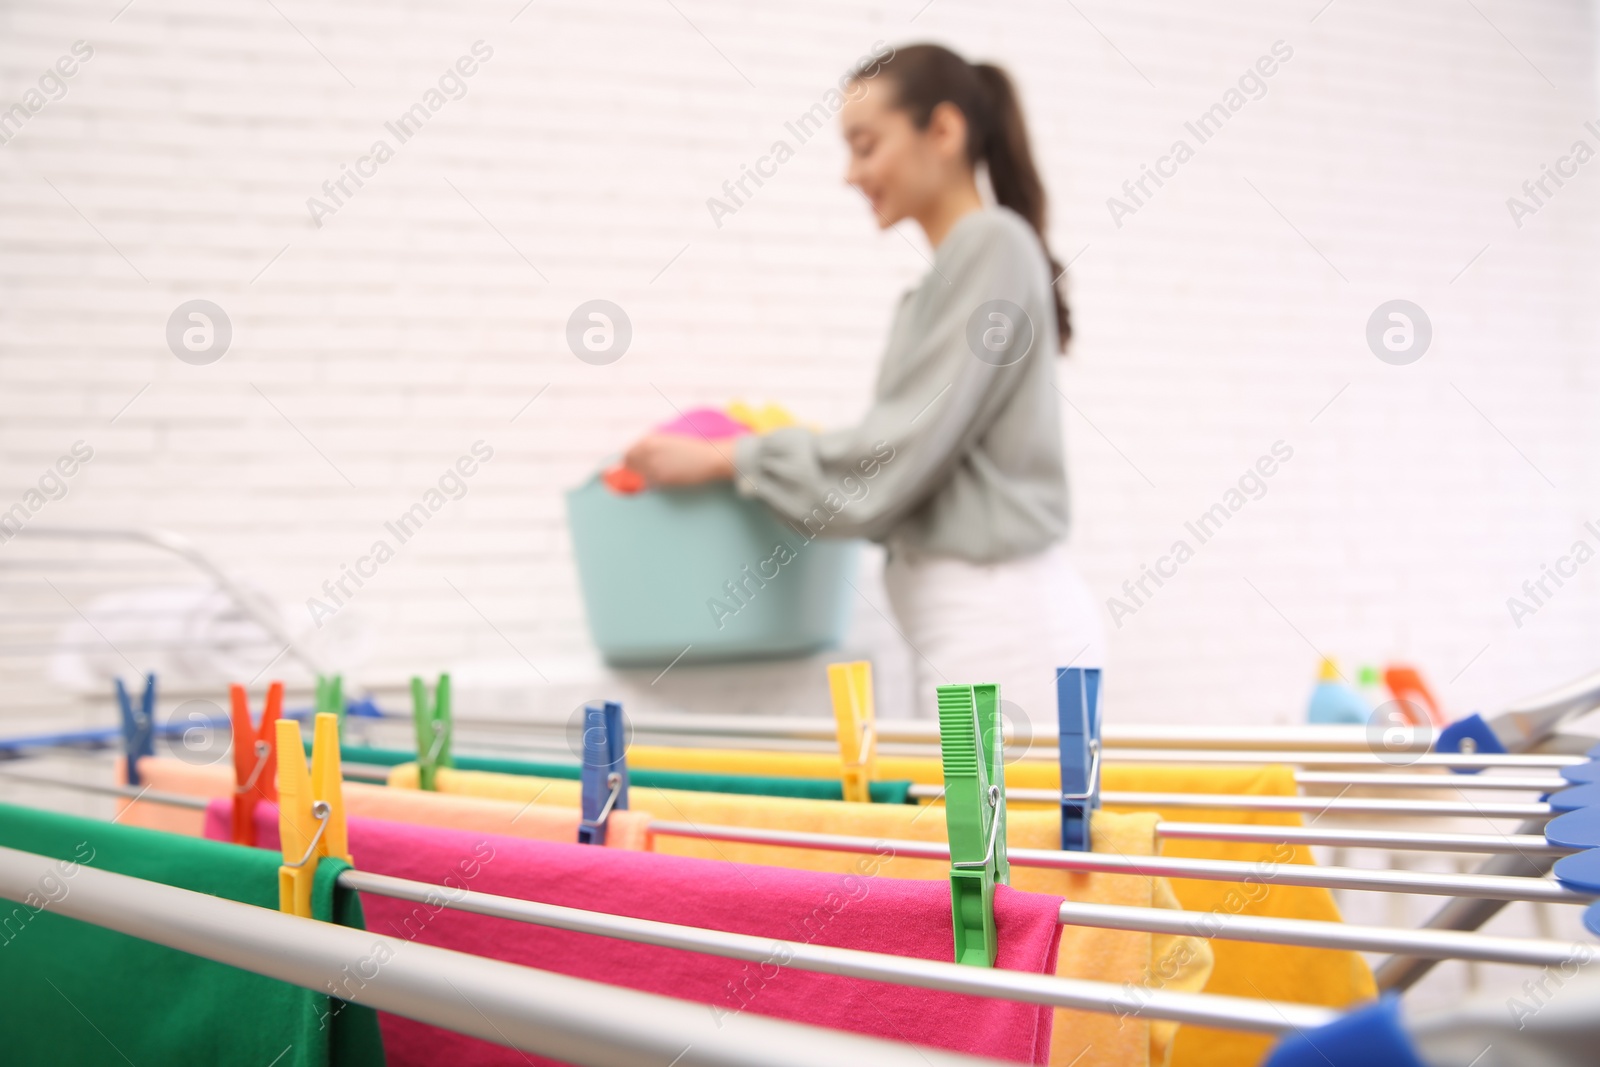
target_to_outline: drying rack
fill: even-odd
[[[297,638],[273,606],[190,539],[174,531],[153,527],[27,525],[7,533],[0,563],[0,681],[13,696],[8,712],[22,711],[15,696],[48,701],[33,709],[55,722],[67,715],[100,711],[106,680],[133,665],[166,664],[169,693],[180,693],[179,679],[187,677],[197,698],[207,691],[201,687],[227,678],[231,665],[249,663],[263,669],[293,665],[313,675],[324,669],[316,653]]]
[[[1566,966],[1589,946],[1550,939],[1492,937],[1476,931],[1510,900],[1590,906],[1596,893],[1546,877],[1556,862],[1590,846],[1549,839],[1543,827],[1559,813],[1559,797],[1523,802],[1450,802],[1405,799],[1405,791],[1426,785],[1546,795],[1571,785],[1596,741],[1561,733],[1568,722],[1600,706],[1600,675],[1592,675],[1407,751],[1403,769],[1378,771],[1365,739],[1331,728],[1260,731],[1140,729],[1083,738],[1083,765],[1163,756],[1192,763],[1291,763],[1304,786],[1394,786],[1398,798],[1238,797],[1214,794],[1133,794],[1008,790],[1012,799],[1060,802],[1084,815],[1094,804],[1317,811],[1400,812],[1413,817],[1473,815],[1522,821],[1515,833],[1469,834],[1160,822],[1163,838],[1211,838],[1490,854],[1475,872],[1456,874],[1279,864],[1272,870],[1226,861],[1007,848],[1000,853],[1012,866],[1235,881],[1248,876],[1275,884],[1438,896],[1450,899],[1422,928],[1406,929],[1066,902],[1060,909],[1061,923],[1394,954],[1376,972],[1381,989],[1403,992],[1439,960],[1461,959],[1548,968]],[[699,1007],[609,986],[599,999],[590,983],[411,944],[409,966],[390,968],[360,993],[361,1003],[575,1063],[677,1063],[976,1062],[968,1058],[760,1018],[709,1034]],[[359,938],[365,951],[374,937],[108,873],[84,870],[62,913],[314,989],[350,957],[335,938]],[[1121,987],[789,942],[795,968],[1095,1012],[1119,1010],[1127,1001]],[[1152,1018],[1289,1036],[1271,1063],[1295,1064],[1295,1040],[1321,1037],[1313,1049],[1325,1060],[1343,1025],[1360,1014],[1265,1000],[1152,990],[1141,993],[1141,1013]],[[445,906],[502,918],[746,960],[766,959],[774,941],[462,891]],[[886,845],[908,858],[950,860],[952,845],[654,821],[654,833],[867,854]],[[634,734],[724,741],[841,742],[825,720],[775,723],[700,716],[633,722]],[[205,800],[144,789],[56,779],[3,769],[14,780],[187,807],[204,806]],[[0,896],[18,900],[49,860],[0,848]],[[439,887],[353,870],[339,877],[352,890],[420,901]],[[1389,1034],[1409,1033],[1419,1052],[1444,1042],[1440,1027],[1402,1018],[1391,999],[1370,1010]],[[931,723],[877,723],[870,726],[873,741],[923,747],[940,736]],[[441,976],[476,992],[474,1018],[449,1006]],[[461,719],[460,729],[546,729],[504,722]],[[1540,1033],[1537,1018],[1528,1031],[1501,1035],[1507,1048]],[[1600,990],[1589,990],[1583,1003],[1591,1018],[1600,1019]],[[1050,756],[1059,759],[1081,739],[1065,735]],[[440,750],[436,738],[418,738],[418,757]],[[936,799],[940,787],[922,787],[925,799]],[[1042,746],[1021,758],[1045,758]]]

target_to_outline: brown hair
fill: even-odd
[[[966,158],[971,165],[985,161],[997,201],[1024,217],[1036,232],[1045,252],[1052,278],[1062,275],[1062,268],[1049,251],[1045,237],[1046,217],[1046,193],[1034,164],[1021,105],[1011,79],[1000,67],[986,63],[972,64],[947,48],[932,44],[918,44],[896,49],[887,59],[873,61],[854,72],[857,81],[888,73],[897,89],[894,106],[907,112],[917,130],[926,129],[935,106],[947,101],[963,112],[967,125]],[[1058,286],[1052,285],[1059,340],[1063,352],[1072,333],[1069,310]]]

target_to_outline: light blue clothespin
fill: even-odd
[[[146,682],[140,707],[135,709],[121,677],[115,678],[115,690],[121,714],[122,734],[126,758],[126,782],[130,785],[142,785],[138,772],[138,760],[142,757],[153,757],[154,720],[156,685],[156,675],[152,672],[146,675]]]
[[[1062,668],[1057,671],[1062,828],[1062,850],[1091,851],[1091,813],[1099,807],[1101,746],[1098,700],[1101,671],[1097,668]]]
[[[577,836],[578,843],[602,845],[606,843],[607,821],[612,810],[628,810],[628,774],[621,704],[606,700],[602,705],[587,705],[584,710],[584,728],[582,753],[581,790],[582,815]]]

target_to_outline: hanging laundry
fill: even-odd
[[[1217,962],[1206,992],[1343,1008],[1376,995],[1376,985],[1365,959],[1356,952],[1218,939],[1213,944]],[[1170,765],[1106,764],[1102,771],[1102,790],[1292,796],[1300,794],[1293,769],[1287,766],[1205,767]],[[1216,914],[1343,921],[1330,891],[1320,888],[1174,878],[1172,886],[1185,909]],[[1179,1033],[1173,1055],[1174,1067],[1230,1067],[1261,1062],[1274,1042],[1270,1036],[1187,1025]],[[1279,864],[1314,864],[1310,847],[1243,842],[1171,840],[1163,842],[1161,855],[1247,862],[1268,870]],[[1175,809],[1158,814],[1172,821],[1298,826],[1304,823],[1300,814],[1220,807],[1216,809]]]
[[[1370,969],[1358,952],[1220,940],[1214,942],[1215,970],[1205,991],[1260,998],[1269,990],[1275,999],[1342,1009],[1377,994]],[[1299,795],[1293,769],[1279,764],[1234,768],[1107,763],[1102,766],[1101,792],[1186,792],[1280,796]],[[1320,888],[1184,879],[1171,885],[1183,909],[1234,915],[1298,918],[1337,922],[1343,919],[1330,891]],[[634,745],[629,750],[630,770],[635,767],[723,773],[739,769],[755,774],[837,778],[843,773],[837,755]],[[1266,1036],[1185,1026],[1173,1051],[1173,1067],[1224,1067],[1259,1062],[1273,1042]],[[1160,855],[1235,860],[1260,864],[1315,864],[1309,846],[1204,840],[1163,841]],[[1157,812],[1168,820],[1301,826],[1300,814],[1223,808],[1203,811],[1188,809]],[[938,759],[878,755],[878,775],[925,784],[941,784],[943,770]],[[1006,785],[1012,789],[1059,790],[1059,767],[1051,760],[1015,760],[1006,767]],[[1008,824],[1024,811],[1060,811],[1054,804],[1008,800]],[[657,846],[677,850],[676,842]]]
[[[372,1009],[53,913],[49,904],[69,894],[78,864],[277,910],[280,857],[278,853],[0,804],[0,845],[57,858],[59,877],[39,883],[35,905],[0,902],[0,1000],[8,1020],[1,1059],[11,1067],[128,1063],[177,1067],[251,1064],[289,1067],[381,1067],[385,1060],[377,1018]],[[312,913],[319,920],[365,930],[360,901],[334,881],[348,863],[326,859],[317,866]],[[230,832],[231,800],[220,803],[225,836]]]
[[[815,778],[782,777],[651,770],[634,770],[630,765],[630,781],[636,785],[688,791],[795,797],[822,800],[843,800],[843,789],[840,781]],[[582,769],[577,763],[516,760],[455,754],[451,760],[456,769],[578,780]],[[390,767],[414,761],[416,754],[407,750],[343,746],[341,758],[346,762]],[[901,804],[911,803],[909,780],[871,782],[871,802]]]
[[[351,817],[349,842],[364,871],[558,905],[784,940],[949,961],[953,940],[948,883],[815,873],[492,836]],[[1053,1018],[1050,1008],[794,970],[776,948],[770,961],[752,963],[526,924],[368,895],[362,899],[372,931],[550,971],[705,1003],[719,1017],[744,1011],[1024,1063],[1047,1063]],[[1060,897],[1000,888],[994,900],[1002,969],[1051,975],[1058,954]],[[394,1067],[436,1067],[440,1064],[517,1065],[550,1061],[384,1013],[379,1016]],[[227,834],[229,806],[218,799],[207,813],[208,833]],[[258,814],[258,840],[270,847],[276,824]]]
[[[138,764],[140,781],[155,791],[202,797],[233,797],[235,785],[234,776],[227,762],[200,766],[165,757],[143,757]],[[158,803],[123,798],[117,801],[116,821],[120,824],[190,836],[201,836],[204,820],[204,812]],[[126,769],[118,762],[118,784],[126,784]]]
[[[630,771],[634,767],[692,772],[729,773],[816,778],[841,778],[842,770],[837,753],[796,753],[753,750],[684,748],[635,744],[629,747]],[[942,784],[942,766],[936,758],[917,758],[906,762],[919,768],[924,765],[937,770],[936,784]],[[879,777],[918,779],[911,775],[891,774],[884,770],[887,757],[880,754],[878,758]],[[1008,768],[1007,785],[1014,786],[1021,784],[1011,780],[1014,766]]]
[[[345,814],[402,822],[551,841],[575,842],[581,814],[578,803],[564,806],[539,805],[535,807],[477,797],[411,790],[391,790],[382,786],[346,781],[343,788]],[[193,767],[176,760],[148,756],[138,763],[141,777],[153,790],[214,798],[232,796],[233,776],[225,766]],[[149,801],[124,802],[120,822],[143,826],[146,819],[162,823],[161,829],[198,836],[204,832],[205,812],[179,809]],[[614,811],[606,846],[621,849],[643,850],[649,847],[650,815],[640,811]],[[180,828],[170,814],[175,811],[187,817]],[[275,820],[277,807],[263,804],[263,809]]]
[[[1173,1021],[1148,1019],[1140,1010],[1144,991],[1199,993],[1214,970],[1213,944],[1200,937],[1101,929],[1071,925],[1064,926],[1056,973],[1121,983],[1129,992],[1122,1010],[1115,1014],[1056,1009],[1050,1063],[1062,1067],[1118,1067],[1135,1064],[1168,1067],[1181,1026]],[[1012,866],[1011,885],[1035,892],[1056,892],[1076,902],[1176,909],[1180,907],[1169,880],[1094,872],[1074,873]],[[1094,852],[1128,856],[1152,856],[1159,850],[1153,813],[1121,814],[1101,811],[1090,820],[1091,845]],[[1053,850],[1060,847],[1060,812],[1008,812],[1007,837],[1011,848]]]
[[[928,808],[708,794],[641,788],[630,784],[630,801],[666,820],[865,837],[875,840],[946,841],[946,821]],[[1154,937],[1142,932],[1069,928],[1064,932],[1055,971],[1061,976],[1170,991],[1197,992],[1207,981],[1212,960],[1209,945],[1199,938]],[[1058,1010],[1049,1063],[1082,1067],[1125,1067],[1166,1064],[1176,1025],[1148,1022],[1138,1011],[1138,997],[1131,991],[1125,1015]],[[656,834],[653,848],[662,853],[821,872],[948,882],[949,862],[895,857],[891,844],[872,854],[720,841]],[[1011,887],[1059,896],[1079,902],[1178,907],[1166,880],[1104,873],[1076,873],[1012,865]],[[437,788],[522,802],[568,804],[576,802],[578,783],[457,770],[439,771]],[[1100,813],[1092,824],[1093,843],[1099,851],[1144,856],[1156,853],[1155,815]],[[1014,848],[1058,849],[1060,838],[1060,811],[1007,811],[1008,844]],[[416,788],[415,765],[393,768],[390,786]]]

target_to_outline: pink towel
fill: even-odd
[[[752,433],[751,426],[734,419],[722,410],[710,408],[695,408],[682,413],[678,418],[657,426],[654,431],[659,433],[717,440]]]
[[[954,957],[949,883],[820,873],[445,830],[350,817],[348,842],[361,870],[462,889],[743,934],[946,961]],[[1051,1008],[806,972],[783,966],[782,958],[753,963],[553,929],[362,894],[368,930],[551,971],[708,1004],[718,1017],[749,1010],[759,1014],[1024,1063],[1047,1063],[1053,1014]],[[394,1067],[512,1067],[553,1062],[393,1015],[380,1014],[388,1061]],[[1062,897],[998,888],[995,907],[1002,968],[1053,975],[1060,933],[1058,915]],[[224,799],[207,808],[207,837],[228,838],[230,809]],[[258,811],[258,845],[278,848],[276,819]],[[874,857],[863,857],[861,871],[874,871]]]

